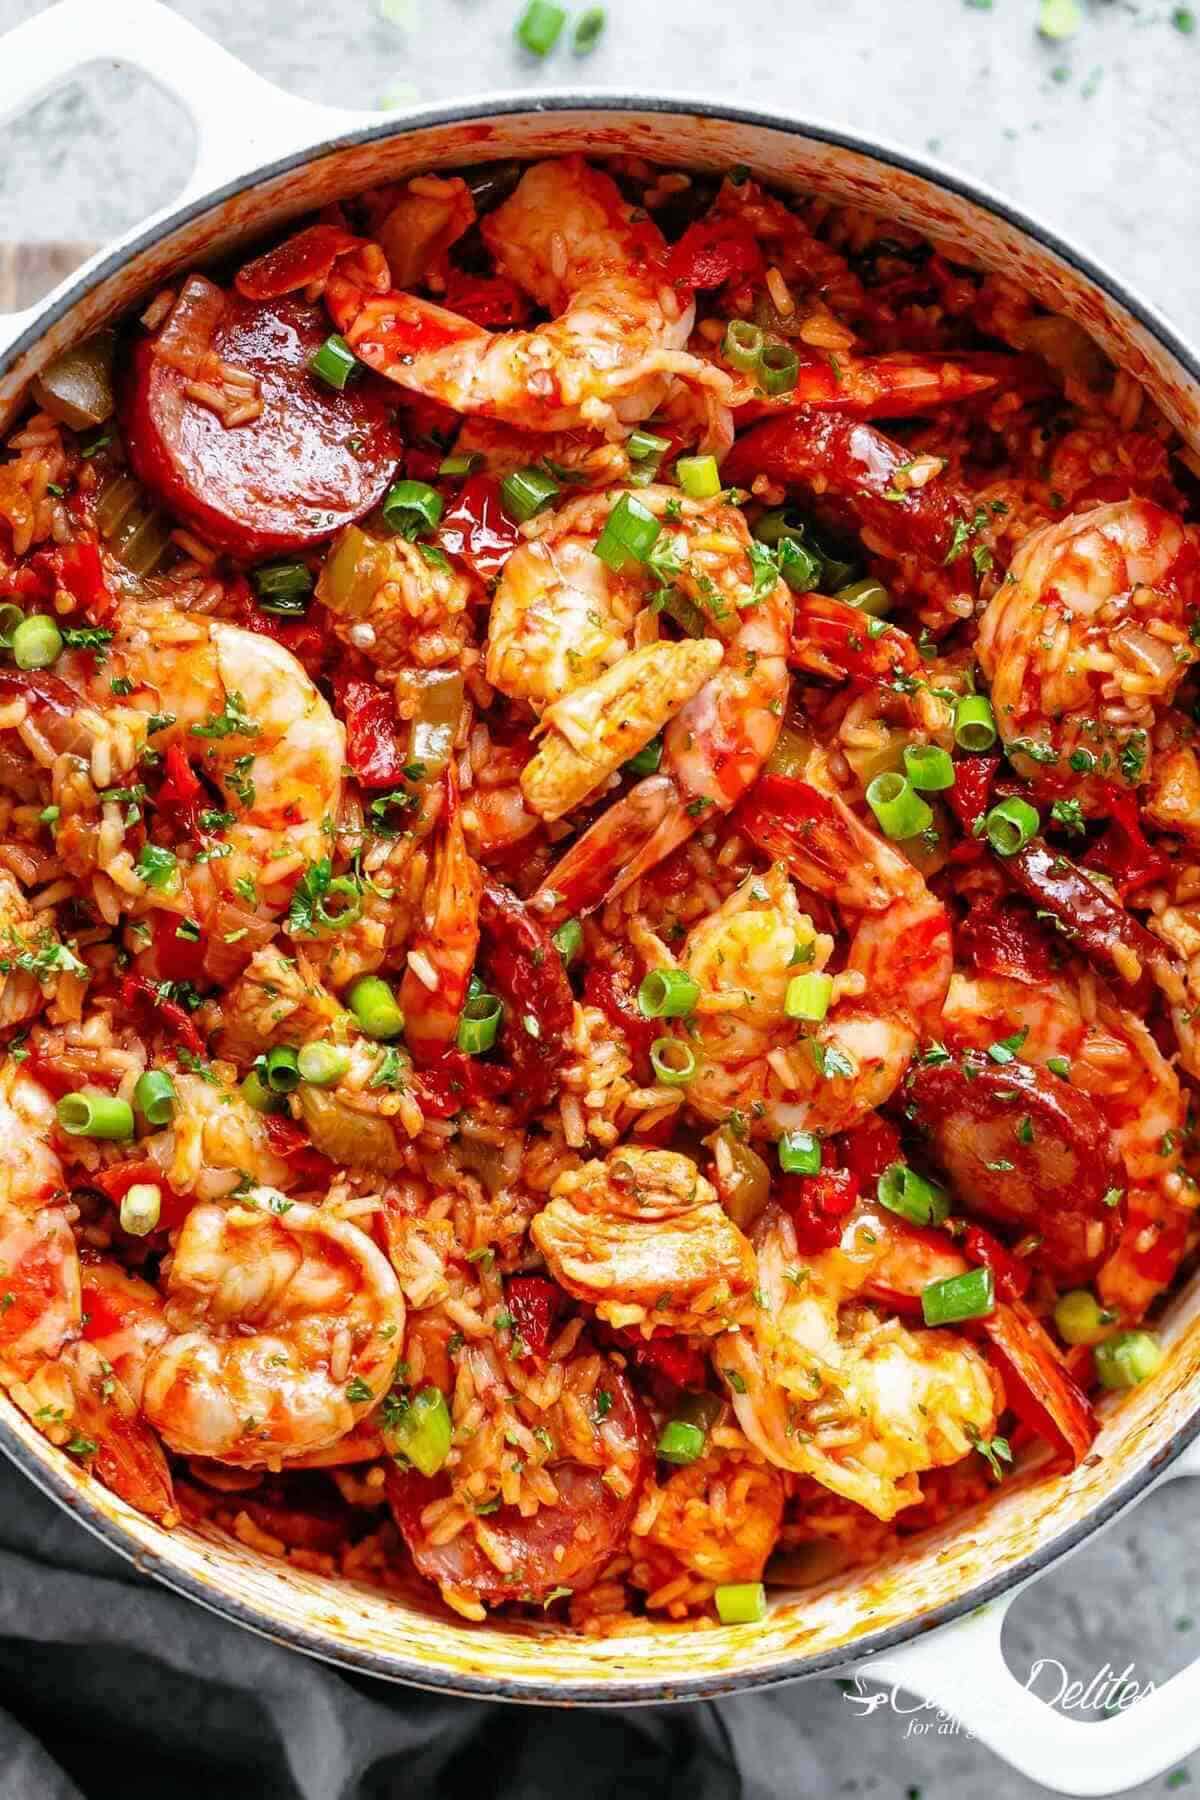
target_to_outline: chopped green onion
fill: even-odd
[[[885,617],[891,609],[892,597],[889,590],[880,582],[872,578],[864,578],[837,589],[834,597],[868,615],[875,618]]]
[[[253,577],[262,610],[281,616],[303,615],[313,584],[312,573],[301,561],[287,561],[263,565],[255,570]]]
[[[1096,1346],[1108,1337],[1111,1325],[1115,1322],[1116,1314],[1103,1310],[1091,1290],[1079,1289],[1062,1294],[1057,1301],[1054,1310],[1054,1324],[1060,1336],[1066,1344]]]
[[[85,1089],[63,1096],[58,1102],[56,1112],[58,1125],[70,1135],[110,1141],[126,1141],[134,1135],[134,1117],[132,1109],[127,1102],[95,1089]]]
[[[438,468],[438,477],[449,478],[465,478],[475,473],[483,463],[483,457],[478,452],[444,457]]]
[[[300,1078],[309,1085],[322,1088],[335,1086],[348,1071],[351,1064],[351,1056],[348,1048],[323,1041],[315,1041],[304,1045],[298,1052],[297,1065]]]
[[[314,897],[313,911],[315,921],[322,929],[330,931],[343,930],[356,923],[362,916],[364,901],[361,885],[351,876],[339,876],[328,881]],[[334,910],[330,910],[330,900],[339,902]]]
[[[902,841],[918,835],[929,827],[933,818],[931,809],[914,790],[908,778],[890,770],[875,776],[866,789],[867,801],[885,835],[893,840]]]
[[[798,379],[799,361],[797,354],[790,344],[768,339],[764,343],[758,366],[758,379],[760,387],[769,395],[776,396],[790,391],[796,387]]]
[[[1079,29],[1083,21],[1083,14],[1078,0],[1041,0],[1037,29],[1042,36],[1052,41],[1059,42],[1072,37]]]
[[[626,443],[626,451],[631,461],[640,462],[660,459],[669,450],[671,440],[639,429],[632,432]]]
[[[982,752],[990,749],[997,739],[997,729],[990,701],[985,695],[970,694],[961,697],[956,703],[954,718],[954,732],[956,744],[967,752]]]
[[[49,667],[62,652],[64,640],[55,619],[43,614],[36,614],[22,620],[13,632],[11,647],[14,660],[20,669],[28,671]]]
[[[480,1054],[492,1048],[495,1043],[503,1014],[503,1004],[498,996],[485,992],[467,999],[460,1016],[457,1032],[457,1047],[468,1054]]]
[[[877,1197],[882,1206],[913,1223],[926,1226],[942,1224],[950,1212],[950,1196],[944,1189],[922,1177],[904,1163],[896,1162],[887,1167],[878,1178]]]
[[[987,1268],[974,1268],[965,1273],[928,1284],[923,1290],[921,1297],[924,1322],[930,1326],[950,1324],[991,1315],[995,1307],[994,1280],[992,1271]]]
[[[278,1111],[283,1101],[268,1087],[264,1078],[265,1064],[261,1058],[243,1079],[240,1090],[245,1101],[256,1111],[266,1113]]]
[[[267,1054],[265,1060],[265,1072],[267,1085],[273,1093],[286,1094],[295,1091],[300,1082],[297,1051],[290,1046],[275,1046]]]
[[[378,976],[366,976],[359,979],[349,991],[347,1003],[365,1035],[374,1039],[384,1041],[398,1037],[404,1028],[404,1016],[390,986]]]
[[[675,472],[678,483],[688,497],[698,501],[716,497],[721,491],[721,481],[716,458],[710,454],[678,458],[675,467]]]
[[[684,1086],[696,1075],[697,1059],[692,1049],[677,1038],[665,1036],[655,1040],[651,1047],[650,1058],[655,1074],[659,1081],[669,1086]]]
[[[501,496],[504,509],[517,523],[525,523],[551,502],[560,492],[560,485],[538,468],[529,467],[509,473],[501,482]]]
[[[385,1437],[390,1437],[395,1445],[394,1455],[402,1456],[425,1476],[432,1477],[442,1468],[450,1453],[452,1438],[451,1419],[445,1398],[437,1388],[430,1386],[419,1391],[385,1426]]]
[[[23,621],[25,615],[19,607],[11,603],[0,604],[0,648],[11,648],[12,639],[16,629]]]
[[[773,548],[783,541],[800,542],[806,535],[806,522],[787,507],[772,509],[762,514],[753,528],[753,537]]]
[[[1004,857],[1012,856],[1022,849],[1039,830],[1040,818],[1034,807],[1021,798],[1014,796],[998,802],[987,814],[985,820],[985,833],[994,850]]]
[[[406,537],[414,538],[424,531],[434,531],[441,520],[444,503],[437,490],[426,482],[406,480],[393,485],[384,499],[381,509],[384,520],[391,529]]]
[[[905,772],[914,788],[926,792],[942,791],[954,786],[955,772],[951,756],[943,749],[937,745],[909,744],[904,749]]]
[[[746,320],[732,319],[728,324],[722,346],[722,353],[726,361],[732,366],[743,372],[757,374],[764,347],[764,334],[760,327]]]
[[[822,972],[809,972],[791,977],[786,991],[785,1002],[785,1013],[790,1018],[816,1022],[825,1019],[830,1002],[832,986],[832,977]]]
[[[651,512],[628,494],[622,494],[610,512],[603,529],[594,546],[594,554],[612,570],[619,572],[633,565],[645,565],[662,530],[660,522]]]
[[[334,389],[342,391],[359,366],[356,357],[344,337],[336,332],[329,335],[311,359],[309,366],[312,373]]]
[[[661,736],[655,736],[622,766],[629,775],[643,776],[655,773],[659,768],[663,751],[663,742]]]
[[[1126,1389],[1136,1386],[1154,1373],[1162,1359],[1162,1351],[1154,1335],[1144,1330],[1121,1331],[1094,1347],[1093,1356],[1097,1374],[1103,1386],[1111,1390]]]
[[[582,925],[577,918],[569,918],[552,933],[552,941],[560,956],[565,967],[569,967],[582,949],[584,938]]]
[[[572,43],[573,52],[577,55],[589,54],[595,47],[604,30],[606,22],[606,13],[603,7],[593,7],[586,10],[577,21],[574,31]]]
[[[657,1454],[663,1460],[682,1466],[691,1465],[704,1454],[706,1440],[704,1431],[694,1424],[678,1419],[672,1419],[662,1430],[656,1446]]]
[[[57,823],[61,815],[61,809],[56,805],[47,805],[39,814],[39,821],[51,827]]]
[[[775,550],[780,573],[789,588],[796,592],[803,593],[813,591],[819,582],[822,566],[820,560],[809,550],[792,538],[781,538]]]
[[[119,1216],[122,1229],[131,1235],[138,1237],[146,1236],[158,1227],[161,1215],[162,1191],[157,1184],[135,1183],[127,1190],[120,1203]]]
[[[537,56],[546,56],[557,42],[567,17],[565,9],[549,0],[532,0],[516,26],[516,37],[524,49]]]
[[[651,970],[643,979],[638,990],[638,1005],[640,1011],[645,1018],[685,1017],[693,1012],[700,992],[698,985],[690,975],[679,969]]]
[[[726,1625],[758,1623],[766,1616],[765,1586],[762,1582],[718,1585],[715,1590],[714,1599],[720,1622]]]
[[[174,888],[179,880],[178,860],[174,852],[147,841],[142,847],[134,871],[148,887],[157,891],[166,891]]]
[[[809,1175],[819,1173],[822,1165],[822,1152],[820,1140],[814,1133],[804,1130],[794,1130],[784,1134],[778,1145],[778,1160],[782,1172]]]
[[[171,1076],[163,1070],[149,1069],[139,1078],[134,1089],[134,1105],[150,1125],[159,1126],[167,1124],[172,1119],[177,1099],[177,1095]]]

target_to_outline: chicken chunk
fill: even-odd
[[[616,1327],[639,1326],[709,1334],[726,1329],[733,1303],[752,1288],[755,1273],[752,1247],[720,1206],[714,1189],[688,1158],[675,1152],[622,1148],[557,1178],[547,1207],[532,1223],[532,1235],[556,1279],[569,1293],[594,1305],[599,1316]]]
[[[36,1015],[53,988],[51,984],[62,970],[80,966],[73,954],[65,950],[47,923],[54,915],[46,912],[39,921],[17,882],[8,872],[0,868],[0,1030],[21,1024]]]
[[[653,1497],[653,1506],[643,1505],[641,1516],[651,1515],[643,1540],[656,1585],[668,1574],[672,1561],[715,1584],[758,1581],[778,1537],[785,1500],[784,1479],[777,1471],[746,1456],[730,1452],[712,1451],[692,1465],[678,1469]],[[634,1525],[636,1549],[639,1520]]]
[[[227,994],[223,1009],[224,1023],[220,1039],[220,1055],[240,1064],[250,1062],[267,1047],[279,1043],[299,1045],[324,1035],[341,1011],[337,1002],[315,978],[302,957],[290,958],[274,943],[260,949]]]

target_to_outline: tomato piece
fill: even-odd
[[[491,329],[520,327],[526,324],[533,314],[529,298],[507,276],[473,276],[453,267],[447,273],[446,290],[441,302],[448,310],[468,319],[478,326]]]
[[[314,1148],[306,1132],[292,1118],[279,1114],[263,1114],[263,1121],[271,1151],[287,1164],[297,1183],[303,1187],[317,1187],[329,1184],[337,1173],[337,1166],[326,1156]]]
[[[1010,977],[1032,983],[1047,981],[1052,973],[1048,942],[1030,907],[1020,898],[1009,895],[973,895],[957,933],[957,945],[975,972]]]
[[[926,1135],[936,1159],[950,1179],[957,1199],[974,1214],[1041,1235],[1040,1260],[1065,1283],[1076,1283],[1089,1278],[1112,1245],[1119,1222],[1114,1198],[1124,1185],[1121,1167],[1109,1128],[1091,1097],[1040,1067],[1017,1061],[999,1067],[984,1055],[968,1054],[958,1062],[915,1067],[907,1088],[915,1126]]]
[[[667,266],[667,279],[676,285],[699,289],[714,289],[731,280],[759,276],[764,270],[763,257],[756,240],[747,226],[739,220],[709,217],[690,224],[670,251]]]
[[[583,996],[585,1004],[598,1008],[626,1036],[639,1081],[648,1079],[650,1071],[650,1050],[660,1031],[657,1021],[644,1017],[637,1004],[637,986],[633,972],[633,953],[626,944],[617,946],[609,963],[589,963],[584,979]]]
[[[636,1365],[664,1378],[675,1386],[682,1388],[699,1388],[705,1384],[707,1369],[704,1354],[682,1336],[658,1331],[648,1339],[630,1329],[616,1332],[616,1337],[630,1352]]]
[[[163,992],[160,984],[140,975],[126,975],[121,984],[121,1003],[132,1012],[139,1004],[146,1005],[160,1016],[163,1024],[171,1029],[190,1052],[200,1058],[206,1054],[206,1046],[203,1038],[184,1008]]]
[[[999,1299],[1009,1301],[1023,1298],[1027,1292],[1031,1281],[1031,1268],[1028,1260],[1012,1255],[1007,1247],[981,1226],[972,1223],[965,1231],[960,1241],[967,1260],[973,1264],[991,1269],[994,1279],[994,1290]]]
[[[1090,846],[1081,859],[1084,866],[1106,871],[1113,879],[1123,900],[1129,892],[1151,881],[1160,880],[1169,870],[1170,860],[1150,845],[1142,832],[1136,793],[1107,783],[1105,789],[1106,803],[1111,822],[1102,835]]]
[[[160,1188],[163,1197],[158,1230],[170,1231],[178,1227],[195,1202],[191,1196],[179,1194],[168,1185],[158,1164],[148,1158],[118,1163],[96,1173],[88,1184],[104,1193],[117,1209],[129,1189],[136,1185],[154,1185]],[[95,1331],[85,1332],[90,1336],[103,1335],[103,1326],[97,1322]]]
[[[785,1174],[776,1181],[774,1191],[781,1204],[792,1218],[799,1248],[805,1253],[816,1254],[837,1244],[840,1240],[845,1220],[856,1204],[860,1190],[859,1178],[848,1169],[824,1169],[818,1174],[809,1176]]]
[[[886,1168],[900,1158],[901,1135],[890,1121],[878,1113],[874,1113],[848,1131],[839,1134],[840,1154],[837,1161],[855,1176],[863,1192],[871,1191]]]
[[[403,784],[407,757],[400,743],[398,726],[392,696],[371,679],[335,673],[333,681],[335,705],[346,726],[347,762],[360,784],[369,789],[393,788]]]
[[[483,1098],[495,1097],[506,1091],[514,1078],[509,1067],[485,1062],[456,1049],[446,1052],[414,1076],[422,1111],[433,1117],[448,1118]]]
[[[177,742],[168,746],[164,758],[165,777],[155,796],[155,805],[159,815],[181,834],[190,837],[196,835],[198,829],[197,814],[205,794],[204,786],[192,767],[181,744]]]
[[[254,301],[228,294],[210,346],[224,362],[255,377],[263,404],[259,417],[228,429],[214,412],[189,395],[189,375],[156,353],[156,339],[145,337],[135,344],[123,401],[122,424],[133,471],[158,500],[220,550],[251,560],[314,546],[365,513],[385,495],[402,447],[384,384],[360,376],[339,392],[310,373],[309,363],[329,333],[321,307],[294,298]]]
[[[574,999],[562,960],[549,933],[510,889],[486,880],[480,903],[481,958],[492,986],[506,1005],[500,1036],[501,1055],[514,1073],[512,1103],[520,1123],[547,1105],[557,1090],[560,1068],[567,1057],[574,1012]]]
[[[955,780],[945,796],[963,827],[970,832],[978,819],[988,811],[992,802],[992,792],[1002,759],[998,756],[975,755],[954,760]]]
[[[207,936],[202,929],[198,938],[180,937],[177,929],[183,921],[180,915],[157,908],[153,915],[153,945],[155,966],[160,980],[189,982],[197,986],[205,985],[204,959],[207,947]]]
[[[873,637],[870,628],[879,623],[848,603],[815,592],[796,597],[789,657],[790,665],[833,680],[850,679],[865,683],[889,680],[898,674],[911,673],[921,665],[916,647],[906,633],[889,625]]]
[[[514,1321],[516,1331],[529,1351],[540,1358],[546,1355],[559,1314],[567,1297],[556,1283],[543,1276],[512,1276],[505,1286],[506,1303]]]
[[[448,508],[441,522],[437,540],[448,553],[461,557],[482,580],[489,582],[499,575],[512,551],[520,540],[518,526],[503,510],[499,483],[491,477],[481,475],[469,477],[452,506]]]
[[[249,300],[275,299],[327,278],[339,258],[358,249],[362,241],[343,228],[332,224],[319,223],[295,234],[242,267],[235,278],[236,290]]]

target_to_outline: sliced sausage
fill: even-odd
[[[1082,952],[1108,977],[1119,981],[1131,998],[1144,1004],[1151,992],[1150,977],[1169,974],[1171,959],[1162,944],[1125,908],[1067,857],[1051,849],[1041,838],[1034,838],[1025,848],[1003,862],[1005,873],[1040,909],[1051,912],[1060,922],[1065,941]]]
[[[480,1521],[512,1567],[503,1572],[481,1547],[470,1523],[447,1543],[434,1544],[421,1516],[426,1507],[449,1494],[449,1482],[444,1473],[430,1479],[413,1470],[392,1469],[387,1476],[387,1498],[419,1574],[442,1587],[465,1589],[490,1606],[510,1601],[542,1602],[555,1589],[583,1590],[592,1585],[627,1537],[650,1458],[648,1430],[644,1413],[627,1379],[612,1367],[603,1375],[603,1388],[612,1398],[598,1436],[637,1454],[637,1470],[628,1495],[618,1498],[604,1480],[604,1468],[566,1459],[548,1466],[559,1495],[559,1505],[540,1505],[534,1515],[524,1518],[516,1506],[503,1506]]]
[[[1041,1068],[1015,1061],[999,1067],[982,1056],[968,1055],[959,1063],[919,1067],[908,1084],[917,1127],[927,1135],[935,1157],[951,1181],[956,1197],[968,1210],[991,1220],[1040,1234],[1043,1241],[1039,1254],[1053,1274],[1068,1282],[1083,1280],[1098,1266],[1115,1238],[1119,1212],[1112,1193],[1122,1186],[1122,1173],[1108,1127],[1091,1098]]]
[[[168,508],[219,549],[249,560],[310,547],[367,512],[385,493],[402,447],[384,384],[360,373],[340,392],[310,374],[309,362],[329,333],[321,307],[293,297],[257,301],[227,293],[208,346],[224,363],[256,377],[263,404],[259,418],[227,428],[217,413],[188,394],[188,372],[159,353],[156,339],[144,338],[135,345],[123,397],[122,424],[131,464],[140,481]]]

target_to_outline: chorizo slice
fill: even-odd
[[[439,1532],[422,1518],[427,1508],[451,1492],[445,1471],[429,1479],[414,1470],[395,1468],[388,1472],[386,1490],[392,1513],[420,1575],[454,1594],[472,1596],[489,1606],[514,1601],[543,1602],[556,1590],[582,1591],[594,1583],[628,1535],[651,1459],[648,1422],[628,1380],[610,1364],[597,1391],[608,1395],[605,1411],[593,1434],[606,1451],[611,1446],[625,1478],[618,1494],[606,1479],[607,1468],[567,1457],[546,1466],[559,1495],[557,1505],[540,1504],[531,1516],[523,1516],[517,1505],[506,1505],[470,1521],[448,1542],[436,1542]]]
[[[222,363],[254,379],[263,406],[259,416],[228,427],[217,413],[195,396],[197,384],[180,356],[162,354],[159,338],[142,338],[134,347],[123,397],[122,424],[130,461],[136,475],[158,500],[217,548],[248,560],[309,548],[367,512],[384,496],[402,448],[390,398],[376,378],[361,374],[339,392],[313,375],[308,365],[329,332],[320,306],[291,297],[257,301],[227,292],[206,346]]]
[[[1109,1128],[1091,1098],[1040,1068],[1016,1061],[998,1067],[982,1056],[968,1055],[961,1062],[916,1068],[908,1083],[918,1128],[924,1132],[959,1201],[971,1213],[1042,1236],[1040,1256],[1050,1271],[1068,1283],[1085,1280],[1104,1258],[1115,1239],[1122,1174]]]

